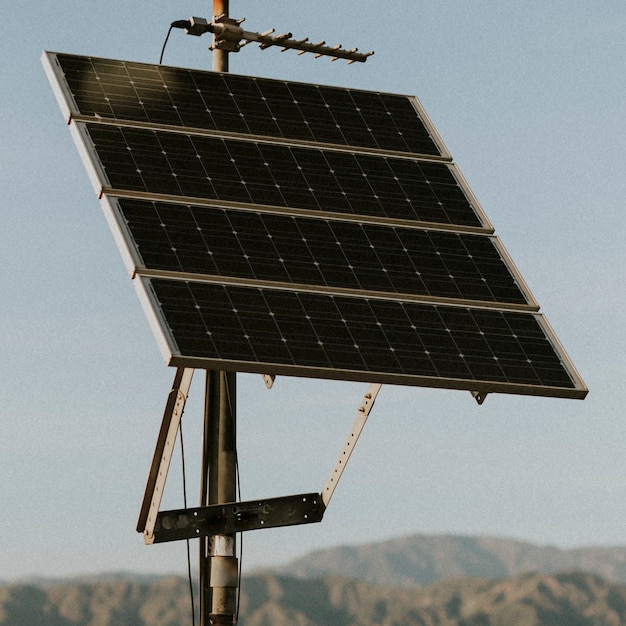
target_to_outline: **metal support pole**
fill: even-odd
[[[229,70],[228,56],[229,52],[225,50],[214,48],[213,51],[213,70],[217,72],[228,72]],[[229,0],[213,0],[213,13],[214,19],[220,16],[229,17]]]
[[[219,371],[207,371],[205,405],[205,413],[200,506],[237,502],[236,478],[236,374]],[[236,556],[236,534],[227,534],[200,538],[200,626],[209,626],[215,624],[234,624],[237,610],[238,564]]]
[[[237,500],[236,485],[236,374],[220,371],[207,371],[206,386],[201,487],[201,506],[233,502]],[[236,556],[236,534],[211,536],[200,539],[200,626],[209,626],[213,624],[235,624],[237,608],[238,568]],[[213,52],[213,71],[228,72],[228,51],[215,48]],[[229,0],[213,0],[213,17],[229,16]]]

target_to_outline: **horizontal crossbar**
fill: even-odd
[[[144,534],[144,542],[149,544],[217,535],[226,535],[244,531],[321,522],[325,509],[320,493],[309,493],[298,495],[244,502],[238,502],[187,509],[164,511],[158,513],[153,535]]]

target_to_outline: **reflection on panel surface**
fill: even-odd
[[[79,112],[83,115],[237,133],[268,136],[289,140],[299,140],[430,155],[443,155],[419,114],[414,101],[405,96],[282,81],[123,61],[65,55],[59,55],[58,60]]]

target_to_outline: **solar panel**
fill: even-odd
[[[87,116],[100,116],[107,119],[126,120],[249,135],[271,136],[275,138],[371,148],[397,152],[449,157],[434,128],[425,122],[426,115],[418,101],[412,97],[290,82],[104,59],[57,54],[57,62],[64,74],[75,113]]]
[[[138,254],[137,263],[146,268],[187,273],[346,289],[375,291],[418,297],[446,298],[495,302],[517,308],[524,305],[534,307],[531,297],[503,261],[504,252],[496,237],[471,234],[298,216],[127,198],[111,198],[111,206],[119,223],[124,224]]]
[[[300,291],[243,287],[202,282],[146,278],[145,284],[162,316],[161,327],[167,329],[167,343],[172,355],[172,364],[223,367],[266,373],[268,369],[275,373],[350,380],[418,384],[447,388],[453,380],[469,381],[472,389],[482,389],[487,379],[499,390],[522,393],[530,386],[541,386],[555,395],[567,396],[575,392],[575,385],[554,349],[554,340],[538,314],[450,307],[380,299],[331,295]]]
[[[484,228],[484,221],[464,191],[452,165],[345,152],[203,136],[139,128],[89,123],[84,125],[85,142],[92,145],[104,170],[104,186],[116,190],[133,190],[162,196],[202,198],[241,203],[285,207],[297,210],[328,212]]]
[[[165,358],[170,365],[463,389],[481,393],[500,392],[583,398],[586,388],[447,151],[417,100],[412,97],[127,62],[47,53],[46,67],[74,134]]]

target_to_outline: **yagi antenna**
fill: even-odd
[[[238,52],[241,48],[250,43],[258,43],[260,48],[264,49],[274,46],[280,47],[282,52],[291,49],[297,50],[299,55],[306,53],[313,53],[315,57],[328,56],[334,61],[340,59],[346,59],[349,64],[356,62],[365,62],[374,52],[360,53],[357,48],[345,49],[341,45],[327,46],[325,41],[310,44],[309,37],[297,40],[292,38],[292,33],[274,35],[275,30],[271,29],[262,33],[246,31],[241,26],[245,19],[234,19],[221,15],[214,18],[213,22],[208,22],[205,18],[191,17],[188,21],[182,20],[172,23],[173,27],[184,28],[187,34],[198,36],[208,32],[214,33],[214,44],[208,49],[213,50],[222,50],[226,52]]]

